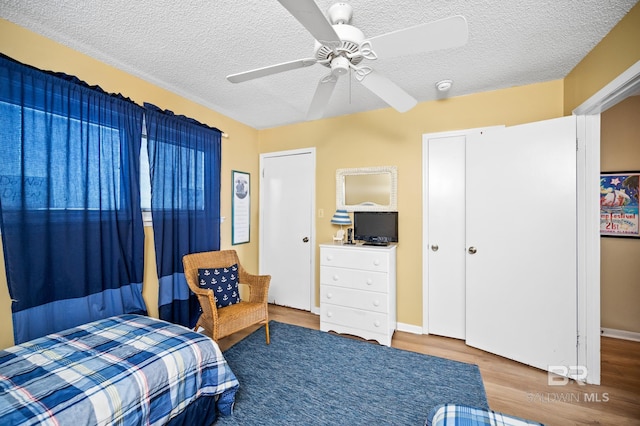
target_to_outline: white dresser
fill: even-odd
[[[375,340],[384,345],[389,346],[397,324],[396,311],[396,244],[380,247],[353,245],[320,244],[320,330],[325,331],[332,331],[354,335],[367,339]]]

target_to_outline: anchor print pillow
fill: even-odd
[[[238,265],[234,264],[227,267],[215,268],[208,268],[198,269],[199,285],[202,288],[212,289],[215,297],[217,307],[220,308],[240,302],[240,298],[238,284]]]

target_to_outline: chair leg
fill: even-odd
[[[269,328],[268,319],[267,322],[265,324],[266,343],[268,346],[270,343],[270,339]]]

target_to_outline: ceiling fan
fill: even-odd
[[[468,32],[466,19],[462,16],[454,16],[436,21],[418,25],[373,37],[367,39],[362,31],[350,24],[353,10],[349,4],[341,2],[333,4],[328,11],[328,21],[314,0],[278,0],[307,30],[316,39],[314,57],[300,59],[230,75],[226,78],[233,83],[238,83],[316,64],[320,64],[330,69],[330,73],[320,79],[306,118],[315,119],[321,118],[332,94],[339,77],[352,71],[356,80],[399,112],[406,112],[418,104],[415,99],[392,81],[369,66],[361,64],[363,60],[375,60],[379,58],[389,58],[461,46],[467,42]]]

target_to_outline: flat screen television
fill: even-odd
[[[360,212],[356,211],[353,215],[354,239],[364,241],[364,245],[387,245],[391,242],[398,242],[398,212]]]

